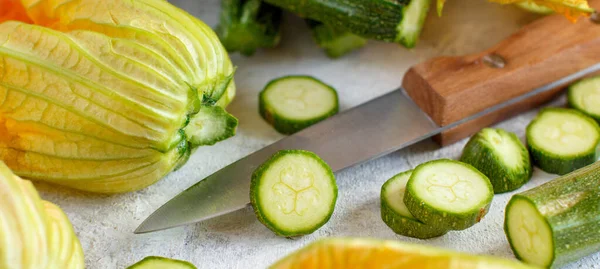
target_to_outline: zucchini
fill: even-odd
[[[408,182],[405,194],[404,201],[408,209],[416,218],[434,228],[457,230],[464,230],[479,222],[487,213],[493,197],[492,185],[487,177],[469,164],[447,159],[442,159],[421,164],[415,168]]]
[[[485,128],[472,137],[464,148],[460,161],[470,164],[488,177],[494,189],[494,193],[501,193],[511,191],[519,188],[530,180],[533,171],[528,150],[521,142],[515,134],[499,129]]]
[[[305,76],[288,76],[272,80],[259,95],[259,112],[264,119],[272,125],[279,132],[283,134],[291,134],[296,132],[336,114],[339,109],[338,98],[336,90],[313,77]]]
[[[216,31],[222,43],[229,52],[239,52],[244,55],[249,56],[253,55],[258,48],[271,48],[276,47],[279,43],[281,38],[282,10],[267,3],[261,0],[222,0],[221,5],[220,22],[216,29]]]
[[[531,153],[533,163],[546,172],[556,174],[563,175],[590,164],[597,160],[597,147],[600,140],[600,129],[594,120],[579,112],[573,109],[555,108],[546,108],[541,111],[535,119],[531,122],[527,128],[527,137],[528,147]]]
[[[569,262],[577,260],[592,253],[600,251],[600,161],[589,166],[580,169],[535,188],[513,196],[507,206],[505,213],[505,232],[512,249],[519,259],[528,263],[544,267],[557,267]]]
[[[361,37],[344,30],[341,30],[335,27],[330,26],[314,20],[306,20],[308,25],[311,30],[313,38],[319,47],[324,49],[328,57],[335,59],[362,47],[366,45],[367,39]]]
[[[570,86],[568,90],[568,102],[571,107],[576,109],[593,118],[600,123],[600,76],[595,77],[582,80]]]
[[[427,16],[430,6],[431,0],[411,0],[407,7],[404,10],[402,23],[398,27],[398,36],[395,42],[399,43],[408,48],[412,48],[415,47],[424,26],[425,20]]]
[[[149,256],[136,263],[126,268],[129,269],[196,269],[197,267],[190,263],[186,261],[172,259],[163,257],[153,256]]]
[[[252,176],[250,191],[250,199],[255,213],[260,222],[278,235],[289,237],[310,234],[325,224],[330,218],[334,210],[337,198],[338,190],[332,170],[325,162],[314,153],[301,150],[284,150],[277,153],[255,171]]]
[[[264,0],[272,4],[288,10],[303,17],[319,21],[336,28],[350,32],[368,39],[373,39],[404,44],[405,40],[410,44],[422,27],[423,21],[422,17],[426,16],[429,0],[306,0],[302,1],[294,0]],[[412,4],[412,8],[408,8]]]
[[[412,215],[404,203],[405,189],[413,170],[410,170],[399,174],[391,178],[382,186],[381,193],[381,215],[383,222],[396,233],[402,235],[422,239],[427,239],[444,235],[449,230],[442,228],[435,228],[421,222]]]

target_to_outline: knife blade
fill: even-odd
[[[135,233],[151,232],[205,220],[246,207],[249,202],[250,179],[252,172],[278,150],[287,149],[302,149],[312,151],[323,158],[336,171],[384,155],[440,133],[448,133],[463,126],[471,130],[461,132],[460,137],[464,137],[475,128],[480,128],[502,119],[512,110],[519,112],[542,101],[529,101],[582,77],[600,71],[600,26],[587,20],[572,25],[559,16],[549,16],[531,24],[491,49],[478,54],[461,57],[445,57],[431,60],[411,68],[405,76],[402,88],[346,111],[272,144],[233,163],[200,181],[173,198],[154,212],[136,229]]]
[[[136,229],[135,233],[146,233],[198,222],[232,212],[246,207],[249,202],[250,176],[255,169],[277,151],[285,149],[302,149],[314,152],[331,165],[333,171],[339,171],[344,168],[393,152],[475,119],[513,105],[541,93],[546,92],[593,73],[600,71],[599,63],[505,102],[446,126],[439,126],[408,97],[402,88],[391,92],[348,110],[281,140],[247,156],[223,168],[187,189],[156,210]]]

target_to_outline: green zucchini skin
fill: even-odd
[[[532,137],[531,132],[532,127],[544,112],[549,112],[554,111],[574,114],[594,125],[600,134],[600,128],[595,121],[584,114],[574,109],[556,108],[544,108],[532,122],[527,126],[527,144],[533,164],[537,166],[544,171],[551,174],[564,175],[578,169],[593,163],[598,159],[598,151],[597,147],[573,156],[560,156],[546,151],[536,144],[535,139]],[[596,143],[600,142],[600,136],[599,139]]]
[[[474,211],[461,213],[449,212],[443,212],[416,197],[414,188],[412,182],[413,177],[419,173],[423,169],[427,169],[428,164],[434,164],[440,162],[460,163],[469,169],[478,174],[483,178],[487,178],[485,175],[472,166],[468,164],[448,159],[441,159],[423,163],[415,168],[407,186],[404,201],[410,212],[419,220],[435,229],[464,230],[480,222],[489,211],[493,195],[493,189],[491,183],[487,181],[490,195],[488,199],[477,205],[478,210]]]
[[[252,175],[250,189],[250,200],[255,214],[260,222],[277,235],[290,238],[310,234],[317,230],[328,222],[332,215],[337,201],[338,193],[338,189],[333,172],[328,164],[317,155],[315,153],[303,150],[281,150],[273,155],[272,157],[256,169]],[[262,176],[271,165],[281,157],[288,154],[301,154],[318,161],[324,169],[328,171],[329,176],[333,189],[334,196],[331,204],[322,206],[329,206],[331,209],[329,215],[324,218],[321,222],[309,229],[298,231],[287,231],[278,226],[274,221],[269,219],[262,210],[262,205],[259,198],[259,190],[261,178]]]
[[[527,149],[515,134],[499,129],[485,128],[472,137],[466,145],[461,156],[460,161],[471,165],[487,176],[490,180],[496,194],[512,191],[521,187],[531,179],[533,171],[529,153]],[[514,154],[520,155],[522,159],[522,165],[516,168],[512,168],[507,166],[494,148],[493,140],[491,142],[486,134],[490,132],[496,132],[502,137],[509,140],[508,142],[514,144],[520,150]]]
[[[512,204],[520,200],[525,200],[537,208],[538,213],[543,216],[551,230],[554,251],[551,264],[545,266],[550,267],[558,267],[569,262],[574,261],[593,253],[600,251],[600,161],[580,169],[532,189],[513,196],[507,205],[506,216],[508,216]],[[512,242],[520,238],[512,238],[508,229],[509,218],[505,218],[505,233],[517,258],[524,259],[515,249]]]
[[[330,26],[317,21],[307,19],[307,24],[311,30],[313,38],[316,44],[323,49],[328,57],[334,59],[339,58],[353,51],[363,47],[367,44],[367,39],[361,37],[344,30],[341,30],[335,27]]]
[[[390,179],[382,186],[380,198],[381,202],[381,217],[384,222],[391,230],[400,235],[421,239],[428,239],[438,237],[445,234],[449,231],[446,229],[435,228],[423,223],[412,216],[406,216],[394,210],[386,197],[388,186],[394,182],[399,177],[406,176],[410,176],[412,169],[398,174]],[[402,195],[398,194],[399,198],[405,195]]]
[[[397,29],[403,18],[403,10],[410,0],[304,0],[300,1],[296,0],[264,0],[274,5],[286,9],[303,17],[319,21],[337,28],[349,31],[357,35],[370,39],[374,39],[392,42],[396,42],[399,34]]]
[[[594,113],[590,111],[589,111],[580,105],[580,104],[576,99],[576,94],[575,93],[579,87],[585,87],[584,85],[589,82],[600,81],[600,76],[596,76],[596,77],[589,78],[581,80],[576,83],[569,86],[567,95],[568,99],[569,106],[583,113],[592,118],[597,122],[600,124],[600,114]]]
[[[271,48],[276,47],[279,43],[281,38],[282,10],[261,0],[222,0],[221,5],[220,22],[216,29],[216,31],[222,43],[229,52],[239,52],[246,56],[251,56],[260,48]]]
[[[337,92],[334,88],[311,76],[304,76],[293,75],[289,76],[286,76],[270,81],[260,93],[259,98],[259,114],[280,133],[288,135],[293,134],[301,130],[328,118],[338,113],[339,111],[339,101]],[[335,95],[335,103],[331,110],[319,117],[314,118],[310,120],[295,120],[286,118],[275,113],[269,106],[265,100],[266,91],[273,85],[282,80],[291,79],[295,79],[297,78],[302,78],[316,81],[331,90]]]
[[[421,33],[423,29],[426,18],[431,4],[431,0],[411,0],[405,8],[403,14],[403,20],[401,24],[397,27],[398,33],[396,40],[396,43],[400,43],[407,48],[414,48],[418,41]]]

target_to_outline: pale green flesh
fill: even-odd
[[[534,140],[535,145],[541,149],[550,153],[558,155],[570,156],[588,152],[596,147],[596,143],[598,139],[598,133],[596,128],[592,123],[587,121],[580,116],[572,113],[567,113],[555,111],[547,111],[537,120],[531,128],[531,136]]]
[[[277,159],[263,174],[258,192],[258,197],[262,212],[267,220],[274,223],[279,229],[293,231],[308,230],[321,223],[328,217],[333,209],[329,206],[335,198],[335,188],[332,184],[331,175],[318,160],[299,154],[288,154]]]
[[[510,168],[517,169],[521,168],[523,161],[523,157],[521,153],[521,149],[518,144],[513,141],[510,136],[501,134],[495,129],[488,129],[483,129],[483,135],[486,139],[493,147],[494,151],[496,151],[498,156],[504,164]]]
[[[574,101],[577,105],[588,113],[595,115],[600,116],[600,78],[593,79],[584,80],[580,82],[571,88],[572,101]]]
[[[411,0],[404,13],[404,16],[401,23],[397,27],[399,33],[399,37],[411,39],[415,39],[419,38],[415,35],[418,35],[422,29],[422,23],[423,9],[428,9],[430,4],[429,0]]]
[[[415,219],[406,206],[404,202],[404,198],[405,194],[406,186],[410,177],[411,173],[405,173],[391,179],[393,182],[388,183],[384,191],[384,198],[388,203],[392,210],[401,215],[408,218]]]
[[[324,116],[332,111],[336,106],[336,95],[334,90],[313,79],[296,77],[297,78],[290,78],[282,79],[271,84],[264,94],[265,102],[278,116],[293,120],[308,120]]]
[[[552,263],[553,253],[553,243],[551,230],[546,221],[532,204],[522,199],[513,201],[507,211],[507,225],[509,237],[512,246],[521,259],[527,263],[542,266],[547,266]]]
[[[411,181],[413,182],[411,188],[419,199],[440,210],[445,212],[462,213],[477,208],[488,199],[491,194],[488,185],[489,180],[472,170],[460,164],[447,162],[432,163],[425,169],[421,169],[417,174],[413,174]]]

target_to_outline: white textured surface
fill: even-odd
[[[342,109],[349,108],[394,89],[400,84],[402,75],[409,66],[432,56],[446,54],[464,54],[483,49],[495,43],[532,19],[532,16],[514,8],[489,4],[482,0],[449,1],[443,19],[430,15],[422,41],[417,49],[409,51],[395,45],[372,42],[367,48],[335,62],[328,59],[313,45],[300,20],[287,16],[283,45],[279,49],[259,53],[251,58],[233,57],[239,67],[236,79],[239,91],[238,96],[229,109],[241,121],[237,137],[214,146],[199,149],[184,168],[172,174],[153,186],[141,191],[124,195],[104,196],[85,194],[42,184],[37,185],[43,197],[60,205],[70,217],[83,246],[88,268],[123,268],[148,255],[161,255],[190,261],[200,268],[263,268],[292,251],[318,238],[326,236],[357,236],[399,240],[439,246],[467,252],[513,258],[502,229],[504,208],[511,194],[496,195],[491,211],[481,223],[465,231],[453,232],[436,239],[421,241],[396,235],[380,220],[379,203],[380,187],[389,177],[429,160],[440,158],[458,158],[465,141],[442,149],[429,140],[374,161],[338,172],[339,196],[335,213],[329,223],[313,234],[294,240],[277,237],[258,222],[249,208],[202,223],[144,235],[135,235],[131,233],[146,216],[172,197],[197,181],[226,165],[281,138],[271,127],[261,120],[257,112],[257,94],[270,79],[287,74],[308,74],[317,76],[338,89]],[[217,24],[218,0],[183,1],[196,7],[190,9],[211,25]],[[524,138],[524,128],[535,113],[531,112],[498,125]],[[600,255],[596,254],[573,264],[567,268],[600,268]],[[547,181],[553,176],[536,171],[533,180],[520,190],[528,189]]]

